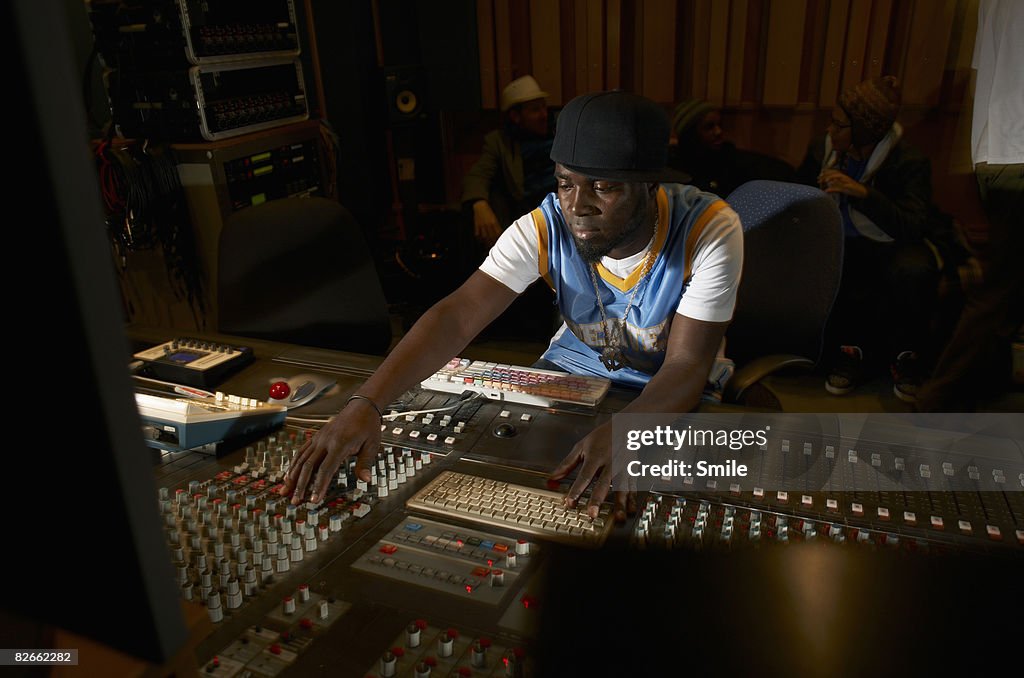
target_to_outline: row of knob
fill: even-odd
[[[685,498],[666,498],[665,503],[655,494],[639,518],[633,533],[633,542],[639,546],[658,545],[671,547],[686,543],[699,543],[708,539],[721,543],[731,543],[738,532],[744,532],[750,541],[757,541],[765,537],[784,543],[797,536],[806,541],[823,536],[836,543],[849,541],[893,547],[901,544],[901,536],[894,533],[861,529],[834,522],[819,522],[756,510],[740,509],[727,505],[714,505],[706,500],[688,503]],[[915,547],[927,548],[927,544],[915,539]]]
[[[409,624],[404,633],[404,642],[402,646],[397,646],[387,650],[378,662],[377,675],[381,678],[392,678],[398,675],[400,659],[410,651],[423,652],[421,646],[426,625],[422,619]],[[442,675],[439,668],[453,660],[459,633],[456,629],[447,629],[439,634],[433,650],[436,656],[426,656],[412,667],[411,675],[417,678],[428,678]],[[494,667],[492,643],[488,638],[476,638],[471,642],[467,656],[468,666],[459,667],[446,675],[463,676],[483,675]],[[524,652],[519,648],[514,648],[503,653],[501,657],[495,658],[500,664],[500,672],[485,674],[515,678],[522,677],[524,670]]]
[[[891,467],[884,470],[896,472],[895,482],[909,482],[916,476],[926,481],[934,476],[941,476],[949,480],[960,478],[963,482],[989,480],[999,486],[1008,485],[1007,472],[1001,468],[992,468],[985,474],[977,464],[969,464],[965,467],[967,481],[962,480],[962,472],[958,477],[957,466],[951,461],[941,461],[930,459],[922,462],[920,457],[908,459],[913,450],[908,450],[908,458],[886,453],[886,460],[880,452],[868,452],[866,456],[855,449],[849,447],[846,451],[846,461],[852,465],[868,461],[873,468],[880,470],[889,465],[885,462],[891,457]],[[823,446],[824,458],[828,460],[835,460],[838,454],[835,445],[828,444]],[[1015,475],[1016,484],[1024,489],[1024,471],[1011,471],[1010,476]],[[805,456],[812,456],[815,448],[811,442],[802,442],[802,451]],[[786,453],[791,451],[791,441],[783,437],[780,441],[780,451]],[[966,484],[963,488],[950,488],[973,491],[979,488]],[[763,452],[768,450],[768,445],[761,445],[757,448]],[[902,474],[907,471],[909,465],[912,471],[906,479]]]
[[[367,482],[357,478],[354,473],[352,464],[347,468],[343,466],[338,472],[336,482],[339,487],[348,488],[354,479],[355,494],[357,498],[363,494],[371,495],[381,499],[388,497],[391,492],[395,491],[422,471],[423,467],[432,463],[432,455],[428,452],[415,451],[408,448],[396,448],[392,446],[383,446],[370,469],[370,478]]]

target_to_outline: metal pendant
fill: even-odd
[[[605,346],[601,353],[600,359],[608,371],[615,371],[621,369],[627,364],[627,360],[619,347],[615,346]]]

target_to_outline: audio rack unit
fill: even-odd
[[[300,48],[294,0],[250,0],[244,3],[230,0],[161,0],[144,2],[139,0],[89,0],[89,15],[100,57],[108,68],[124,70],[163,70],[257,58],[299,56]]]
[[[224,64],[194,66],[186,70],[139,72],[116,70],[104,74],[115,123],[121,136],[182,141],[204,139],[208,141],[220,140],[308,119],[309,115],[302,67],[299,59],[258,59]]]

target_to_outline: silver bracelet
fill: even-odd
[[[354,400],[364,400],[370,404],[377,413],[380,419],[383,420],[383,414],[380,409],[373,400],[366,396],[357,394],[350,396],[346,402],[346,406]]]

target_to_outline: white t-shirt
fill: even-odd
[[[974,163],[1009,164],[1024,163],[1024,36],[1024,3],[1020,0],[981,0],[979,6],[978,25],[972,66],[977,70],[972,128],[972,158]]]
[[[725,322],[731,320],[738,288],[733,282],[739,280],[742,264],[742,227],[737,214],[730,208],[726,207],[717,212],[702,231],[695,247],[692,262],[692,277],[678,304],[677,313],[699,320],[710,322]],[[482,271],[517,293],[521,293],[538,278],[538,237],[532,214],[527,214],[516,220],[499,238],[480,267]],[[643,262],[649,248],[622,259],[602,258],[602,265],[619,278],[625,278]]]

